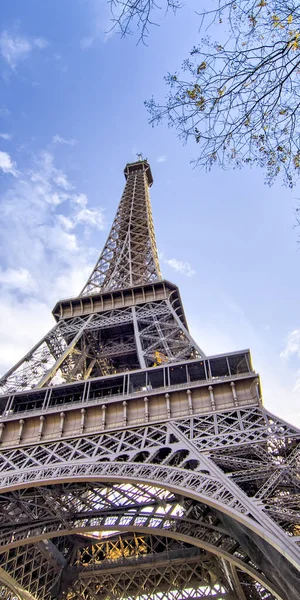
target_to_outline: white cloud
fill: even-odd
[[[64,268],[68,274],[70,269],[85,270],[87,262],[92,267],[90,262],[91,249],[85,247],[82,253],[82,243],[75,230],[81,223],[94,227],[99,228],[99,224],[103,225],[103,217],[101,208],[94,211],[88,207],[88,200],[86,196],[74,193],[74,189],[66,174],[55,166],[53,156],[44,151],[35,162],[32,169],[22,172],[13,185],[6,190],[2,197],[0,219],[0,231],[3,247],[5,247],[8,263],[6,269],[22,269],[23,277],[26,270],[31,276],[33,281],[38,281],[39,293],[42,297],[48,288],[51,279],[51,294],[57,277]],[[47,275],[44,271],[47,264]]]
[[[74,224],[71,219],[72,218],[67,217],[64,215],[58,215],[57,220],[58,218],[58,222],[60,222],[63,228],[68,231],[74,228]]]
[[[296,375],[295,384],[293,390],[295,392],[299,392],[300,390],[300,369],[298,369],[297,373],[296,371]]]
[[[8,289],[15,289],[24,292],[32,291],[36,288],[36,284],[28,270],[21,267],[17,269],[10,268],[5,270],[0,268],[0,284],[4,285]]]
[[[88,278],[97,258],[100,249],[91,248],[89,244],[90,236],[84,236],[81,228],[103,229],[104,222],[101,208],[90,209],[86,195],[77,193],[64,171],[56,166],[54,158],[49,152],[42,152],[38,158],[34,160],[30,169],[21,171],[0,197],[1,204],[0,219],[0,235],[2,250],[0,257],[0,310],[2,318],[0,344],[0,372],[4,372],[50,329],[55,324],[51,315],[51,308],[59,298],[77,295]]]
[[[35,189],[43,194],[45,201],[51,204],[57,205],[71,198],[70,190],[73,190],[73,185],[68,180],[67,176],[62,170],[55,167],[54,164],[54,158],[49,152],[45,151],[41,153],[40,157],[36,163],[36,168],[30,171],[30,181],[35,184]]]
[[[12,139],[12,135],[8,133],[0,133],[0,138],[1,138],[8,141]]]
[[[80,40],[80,45],[83,50],[85,50],[91,47],[93,44],[96,38],[97,37],[91,36],[87,37],[85,37]]]
[[[0,151],[0,168],[4,173],[8,173],[17,176],[17,172],[14,164],[11,159],[10,155],[6,152]]]
[[[4,373],[23,356],[28,352],[28,351],[54,324],[53,318],[46,303],[32,298],[26,298],[23,302],[18,299],[15,294],[0,294],[1,329],[0,350],[0,372]]]
[[[288,363],[292,358],[296,358],[296,360],[300,358],[300,329],[296,329],[291,332],[288,336],[286,345],[283,351],[279,355],[282,360]],[[300,392],[300,369],[298,368],[294,374],[294,378],[295,384],[294,382],[293,392]]]
[[[300,329],[296,329],[289,334],[288,337],[287,341],[286,346],[282,352],[280,354],[280,358],[285,359],[285,360],[291,357],[291,356],[296,355],[300,358]]]
[[[55,175],[54,177],[54,181],[56,185],[67,191],[71,190],[73,189],[73,185],[69,182],[65,174],[62,172],[58,170],[57,170]]]
[[[164,263],[167,264],[176,271],[182,274],[183,275],[190,277],[194,275],[195,275],[195,270],[191,267],[190,263],[181,261],[174,258],[169,259],[163,258]]]
[[[6,117],[10,115],[10,111],[9,110],[6,106],[2,105],[1,107],[0,105],[0,117]]]
[[[167,158],[167,156],[165,155],[160,155],[162,156],[158,156],[156,160],[158,163],[162,163],[166,162]]]
[[[72,197],[72,201],[76,204],[77,204],[83,208],[85,208],[87,205],[87,197],[85,194],[81,193],[82,194],[73,195]]]
[[[96,30],[94,35],[85,37],[80,40],[80,46],[82,50],[87,50],[92,47],[95,42],[99,39],[100,39],[105,43],[112,37],[114,33],[114,29],[109,28],[110,26],[109,22],[107,22],[107,27],[110,29],[106,30],[103,26],[104,25],[95,27],[95,31]]]
[[[72,202],[80,208],[75,214],[73,220],[74,226],[81,224],[92,227],[94,227],[99,230],[103,230],[106,224],[105,221],[103,211],[98,209],[91,209],[87,207],[88,200],[85,194],[80,194],[72,196]]]
[[[74,146],[77,143],[75,139],[68,139],[64,138],[58,134],[52,138],[52,142],[55,144],[59,144],[66,145]]]
[[[75,221],[77,225],[81,223],[90,226],[95,227],[100,230],[104,230],[105,224],[103,213],[97,209],[90,209],[86,208],[79,211],[76,216]]]
[[[37,47],[39,49],[46,49],[44,48],[48,47],[48,41],[43,38],[34,38],[33,41],[33,45]]]
[[[99,40],[105,43],[113,36],[116,30],[113,27],[112,13],[109,7],[108,3],[99,2],[99,0],[92,0],[89,2],[90,24],[88,34],[80,39],[80,46],[82,50],[88,50]],[[118,12],[122,12],[122,6],[117,5],[114,10],[114,16],[117,17]]]
[[[19,35],[15,33],[9,33],[4,30],[0,35],[0,53],[8,65],[14,70],[20,61],[26,59],[35,48],[42,50],[46,48],[48,44],[47,41],[42,38],[32,38]]]

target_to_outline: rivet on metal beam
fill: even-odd
[[[230,384],[232,392],[233,400],[234,401],[234,405],[236,406],[240,405],[238,403],[237,392],[236,394],[235,384],[236,383],[232,382]]]
[[[210,398],[211,404],[213,410],[216,410],[214,395],[213,387],[211,386],[209,386],[208,389],[210,394]]]
[[[66,413],[62,412],[60,414],[60,428],[59,430],[61,436],[63,434],[64,426],[65,414]]]
[[[20,442],[22,438],[23,429],[25,421],[22,419],[20,419],[19,424],[18,441]]]
[[[124,426],[127,425],[127,401],[124,400],[123,403],[123,422]]]
[[[149,420],[149,401],[148,397],[144,397],[145,409],[145,419],[147,423]]]
[[[188,400],[189,412],[190,415],[194,414],[193,413],[193,408],[192,395],[191,390],[188,389],[186,392]]]
[[[170,418],[171,416],[171,411],[170,400],[170,396],[167,392],[165,395],[166,403],[167,413],[167,417]]]
[[[43,432],[45,420],[45,418],[42,414],[40,417],[40,423],[38,435],[39,439],[41,439]]]
[[[80,429],[80,433],[83,433],[85,422],[85,415],[86,411],[83,407],[80,412],[81,412],[81,418]]]
[[[106,426],[106,406],[104,403],[102,406],[102,428],[104,429]]]

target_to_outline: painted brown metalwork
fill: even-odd
[[[262,404],[259,381],[248,350],[207,357],[190,335],[178,288],[161,278],[149,197],[153,179],[148,161],[141,159],[125,167],[126,184],[109,237],[93,271],[79,297],[58,301],[52,312],[57,323],[0,381],[0,596],[8,600],[95,599],[166,600],[209,599],[222,600],[297,600],[300,587],[300,431],[265,410]]]

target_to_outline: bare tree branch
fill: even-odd
[[[199,155],[194,162],[209,169],[214,165],[241,167],[244,163],[257,164],[266,169],[268,183],[272,182],[277,175],[281,174],[285,183],[292,187],[300,170],[300,8],[294,2],[238,0],[220,5],[216,10],[201,14],[202,24],[216,29],[216,22],[229,24],[229,35],[225,43],[212,42],[206,37],[190,52],[190,58],[184,61],[182,68],[183,78],[177,73],[168,75],[165,81],[171,89],[164,104],[156,104],[153,99],[145,103],[150,112],[152,124],[167,120],[169,126],[174,126],[183,142],[192,139],[199,145]]]
[[[267,182],[271,183],[277,175],[281,175],[285,183],[292,187],[300,170],[300,6],[293,0],[219,0],[217,6],[198,13],[200,30],[207,35],[192,49],[189,58],[184,61],[180,73],[170,74],[165,78],[169,91],[165,101],[159,104],[152,99],[146,102],[152,124],[166,121],[170,127],[174,127],[182,141],[192,140],[198,144],[198,155],[195,159],[195,164],[209,169],[214,165],[240,167],[244,164],[256,164],[266,169]],[[162,7],[153,0],[110,0],[114,22],[124,36],[136,28],[144,42],[155,19],[155,12]],[[175,11],[182,6],[179,0],[163,0],[165,9]],[[219,41],[212,42],[207,32],[219,37]]]
[[[182,5],[181,0],[162,0],[163,6],[155,0],[109,0],[112,16],[112,29],[116,29],[120,32],[122,37],[129,35],[136,29],[139,33],[139,41],[145,43],[148,36],[150,27],[156,25],[155,16],[158,12],[164,8],[166,12],[170,10],[175,13]]]

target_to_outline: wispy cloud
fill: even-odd
[[[0,349],[0,372],[4,372],[42,336],[52,326],[51,307],[60,297],[69,297],[78,293],[86,281],[97,258],[99,250],[90,246],[91,229],[103,229],[105,225],[102,207],[92,209],[86,195],[78,192],[64,171],[56,165],[55,157],[48,152],[43,152],[32,161],[31,168],[17,172],[14,180],[8,180],[7,188],[0,198],[1,205],[0,218],[0,239],[6,254],[1,253],[0,280],[0,309],[3,319],[1,326]],[[89,230],[89,235],[84,235],[85,230]]]
[[[90,48],[93,44],[96,38],[96,36],[86,36],[88,37],[83,37],[80,41],[80,45],[81,49],[85,50]]]
[[[15,33],[10,33],[4,29],[0,35],[0,53],[11,69],[15,70],[18,63],[28,57],[34,49],[43,50],[48,46],[48,42],[42,38],[32,38],[19,35]]]
[[[61,222],[63,226],[66,230],[70,230],[76,228],[77,225],[82,225],[95,228],[99,230],[105,229],[106,223],[104,217],[103,210],[96,208],[97,209],[92,209],[88,207],[88,199],[86,195],[81,193],[82,194],[75,194],[71,196],[71,200],[72,204],[75,208],[72,213],[72,214],[67,217],[61,214]]]
[[[53,135],[52,141],[54,144],[58,144],[65,145],[73,146],[78,142],[74,139],[66,139],[58,134],[54,136]]]
[[[300,369],[298,369],[296,373],[296,376],[295,383],[293,388],[293,392],[299,392],[300,388]]]
[[[0,268],[0,284],[4,285],[8,289],[15,289],[24,292],[32,291],[36,288],[36,284],[28,270],[21,267],[17,269],[9,268],[5,270]]]
[[[167,158],[167,155],[160,155],[162,156],[158,156],[156,160],[157,163],[162,163],[166,162]]]
[[[82,254],[82,236],[76,231],[80,227],[103,229],[105,225],[102,208],[89,208],[87,195],[77,193],[64,171],[56,167],[53,155],[43,151],[30,169],[16,174],[16,182],[8,188],[2,197],[0,219],[0,233],[5,246],[8,264],[2,266],[0,280],[8,285],[11,280],[11,273],[18,269],[24,279],[27,271],[33,281],[40,280],[39,293],[43,294],[49,285],[44,286],[44,265],[47,264],[47,280],[54,282],[64,266],[66,274],[70,274],[70,269],[85,270],[89,260],[90,252],[86,247]],[[12,162],[6,165],[7,170]]]
[[[291,332],[288,336],[286,345],[284,349],[280,354],[280,358],[285,359],[287,359],[294,355],[295,355],[300,358],[300,329],[296,329]]]
[[[97,209],[82,208],[77,214],[74,221],[75,225],[79,224],[83,224],[89,226],[94,227],[100,230],[103,230],[105,226],[105,222],[104,217],[102,212]]]
[[[105,43],[112,37],[114,33],[114,29],[111,28],[111,24],[107,19],[107,30],[103,25],[103,21],[100,21],[101,24],[95,25],[95,32],[93,35],[84,37],[80,40],[80,46],[82,50],[87,50],[91,48],[98,39]]]
[[[17,171],[15,165],[11,159],[10,155],[6,152],[0,151],[0,168],[3,172],[7,174],[11,174],[15,176],[17,176]]]
[[[10,114],[10,112],[8,108],[4,105],[3,105],[1,106],[0,107],[0,117],[3,118],[8,117]]]
[[[283,361],[287,362],[293,358],[300,359],[300,329],[295,329],[288,334],[286,345],[282,352],[280,353],[280,357]],[[294,371],[295,382],[293,388],[293,392],[299,392],[300,388],[300,370],[299,368]]]
[[[91,0],[89,3],[89,10],[90,14],[89,17],[90,22],[89,27],[88,34],[80,39],[80,48],[85,51],[89,49],[98,41],[105,43],[114,35],[115,31],[113,25],[112,14],[108,3],[99,2],[99,0]],[[115,16],[117,16],[118,10],[122,12],[122,5],[116,7],[115,12]]]
[[[0,138],[4,139],[4,140],[8,141],[12,139],[12,135],[8,133],[0,133]]]
[[[173,269],[181,274],[185,276],[191,277],[191,276],[195,275],[195,271],[191,266],[189,262],[185,262],[174,258],[167,259],[163,257],[163,262],[168,265]]]
[[[34,46],[41,50],[46,48],[47,46],[48,48],[48,41],[43,38],[34,38],[33,41],[33,46]]]

